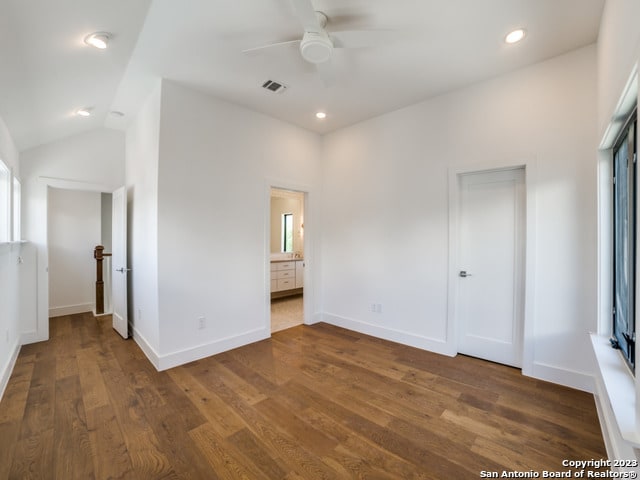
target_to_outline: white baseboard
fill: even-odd
[[[270,337],[270,330],[264,327],[233,336],[213,341],[213,342],[174,352],[162,355],[159,355],[144,337],[134,328],[130,326],[134,339],[157,370],[161,371],[185,364],[190,362],[204,358],[252,343],[266,339]]]
[[[41,334],[40,336],[37,331],[33,330],[29,332],[23,332],[20,337],[20,343],[21,345],[25,345],[42,341],[45,341],[49,339],[47,338],[41,338]]]
[[[313,314],[312,317],[311,321],[307,323],[304,324],[308,325],[311,325],[325,321],[323,319],[323,314],[319,312],[317,312]]]
[[[155,350],[149,343],[143,335],[129,322],[129,332],[132,332],[132,338],[141,349],[155,368],[160,371],[159,364],[160,366],[159,355]]]
[[[57,307],[53,307],[49,308],[49,318],[61,316],[66,315],[70,315],[87,312],[91,312],[95,309],[95,305],[92,303],[86,303],[84,304],[72,305]]]
[[[21,347],[19,342],[15,341],[13,346],[10,351],[12,352],[5,365],[2,366],[0,377],[0,401],[4,394],[15,365]]]
[[[322,321],[337,326],[368,335],[425,350],[449,356],[455,356],[457,352],[445,340],[432,338],[409,332],[371,324],[361,321],[327,313],[323,313]]]
[[[527,375],[535,378],[569,387],[589,393],[594,393],[594,379],[592,375],[555,366],[534,361],[532,369]]]

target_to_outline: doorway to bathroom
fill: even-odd
[[[304,320],[304,275],[305,267],[304,236],[305,196],[303,192],[275,188],[271,188],[270,197],[270,284],[271,306],[271,329],[272,333],[303,324]]]

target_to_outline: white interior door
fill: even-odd
[[[124,338],[128,338],[127,290],[128,286],[127,245],[127,210],[126,187],[121,187],[112,193],[112,282],[113,328]]]
[[[460,182],[460,222],[459,237],[460,259],[458,282],[457,322],[458,326],[458,352],[497,362],[518,367],[522,366],[524,277],[525,194],[524,168],[462,175]]]

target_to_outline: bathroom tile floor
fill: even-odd
[[[304,319],[303,310],[303,294],[275,299],[271,300],[271,333],[287,329],[302,324]]]

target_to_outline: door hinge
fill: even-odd
[[[617,177],[613,176],[612,181],[612,182],[615,187],[616,183],[616,178]]]

